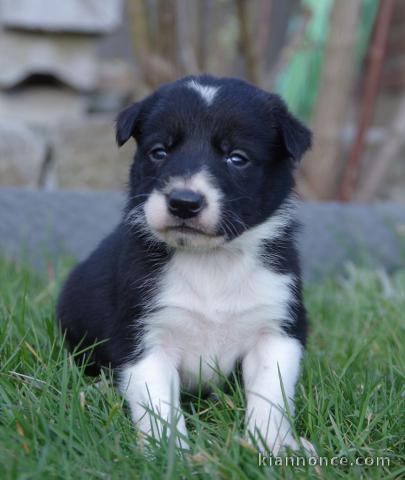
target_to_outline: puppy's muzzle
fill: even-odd
[[[167,203],[169,212],[174,216],[184,219],[189,219],[197,216],[205,206],[205,198],[202,194],[192,190],[186,189],[173,189],[167,196]]]

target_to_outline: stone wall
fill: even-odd
[[[53,261],[67,255],[80,259],[84,258],[111,229],[119,222],[124,202],[123,194],[116,192],[44,192],[26,189],[5,188],[0,190],[0,253],[19,260],[26,259],[38,268],[43,268],[49,260]],[[389,271],[405,266],[405,209],[403,205],[391,204],[358,205],[327,203],[304,203],[299,208],[298,215],[303,225],[299,240],[299,244],[304,270],[305,278],[311,279],[334,275],[342,271],[344,266],[348,261],[377,268],[381,267]]]
[[[0,0],[0,186],[21,186],[54,189],[60,188],[119,189],[125,184],[131,153],[124,155],[119,153],[114,140],[114,118],[120,108],[128,103],[134,87],[133,68],[117,51],[114,58],[103,57],[100,44],[123,26],[122,18],[123,0],[65,0],[58,2],[51,0]]]

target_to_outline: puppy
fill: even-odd
[[[282,100],[241,80],[206,76],[190,76],[162,87],[143,101],[132,104],[118,115],[116,126],[117,143],[120,147],[133,136],[138,146],[130,171],[128,200],[121,223],[88,258],[74,269],[63,288],[58,305],[58,319],[72,348],[83,353],[76,358],[86,362],[88,374],[96,374],[101,367],[111,367],[116,372],[120,390],[129,404],[133,419],[140,431],[155,438],[174,432],[180,446],[187,447],[186,425],[180,409],[180,389],[192,389],[217,382],[240,362],[247,402],[246,425],[250,440],[262,441],[276,454],[282,446],[296,447],[286,413],[293,410],[293,398],[306,336],[306,314],[302,299],[299,261],[294,243],[296,224],[294,217],[293,170],[311,142],[310,131],[290,114]]]

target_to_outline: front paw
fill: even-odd
[[[161,442],[162,440],[170,442],[171,437],[175,436],[176,447],[182,450],[190,450],[188,435],[183,414],[174,419],[170,422],[156,413],[153,414],[147,414],[138,421],[135,424],[138,430],[140,439],[142,444],[152,444]]]
[[[307,456],[318,456],[315,448],[311,442],[303,437],[300,437],[298,442],[294,437],[290,431],[280,432],[277,434],[267,434],[265,437],[257,428],[254,434],[249,431],[249,443],[254,447],[259,449],[259,451],[266,450],[270,450],[273,456],[277,456],[286,453],[290,450],[294,452],[301,452]]]
[[[273,456],[277,456],[279,453],[288,448],[292,450],[299,450],[299,445],[294,438],[290,432],[287,432],[275,434],[273,433],[263,434],[263,432],[257,428],[255,428],[254,432],[248,430],[248,440],[251,445],[256,448],[260,451],[266,450],[270,450],[272,452]]]

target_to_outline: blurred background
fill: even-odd
[[[131,101],[139,99],[161,84],[187,74],[203,72],[244,78],[266,89],[281,94],[295,114],[311,126],[314,132],[314,147],[306,157],[298,174],[298,189],[303,199],[354,201],[390,200],[405,203],[405,0],[75,0],[0,0],[0,186],[16,186],[50,190],[123,190],[134,145],[127,145],[120,150],[115,146],[113,126],[116,113]]]

